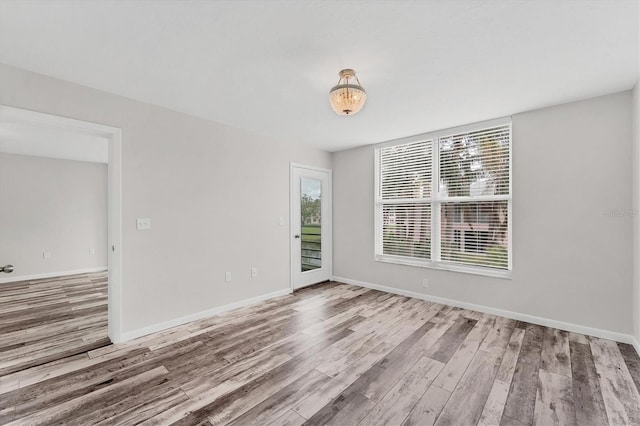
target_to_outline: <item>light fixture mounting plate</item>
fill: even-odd
[[[340,71],[339,76],[342,78],[353,78],[355,75],[355,71],[352,69],[344,69]]]

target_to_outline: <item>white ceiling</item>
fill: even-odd
[[[638,0],[555,0],[361,1],[49,1],[0,1],[0,62],[38,72],[252,131],[275,138],[299,142],[332,151],[468,123],[631,88],[638,79]],[[361,114],[348,117],[337,116],[328,105],[328,90],[336,83],[339,69],[355,68],[369,98]]]

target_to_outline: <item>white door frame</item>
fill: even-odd
[[[108,167],[108,273],[108,333],[110,340],[114,343],[122,342],[122,262],[121,257],[122,223],[121,184],[121,156],[122,132],[119,128],[23,109],[8,106],[0,105],[0,118],[4,115],[9,114],[13,117],[18,117],[21,122],[32,123],[40,127],[48,127],[93,134],[108,139],[108,150],[109,154]]]
[[[327,233],[328,244],[326,248],[327,252],[327,259],[323,258],[323,264],[328,265],[328,272],[327,279],[330,279],[333,274],[332,249],[332,180],[332,170],[290,162],[290,169],[289,189],[290,195],[289,238],[290,260],[290,289],[292,293],[295,289],[294,284],[294,270],[295,258],[298,254],[294,249],[294,236],[298,231],[295,227],[299,220],[294,218],[294,203],[300,202],[296,198],[294,192],[294,169],[303,169],[328,173],[328,187],[323,195],[323,203],[328,202],[328,213],[326,218],[327,224],[324,228],[328,228]],[[323,230],[323,236],[325,231]]]

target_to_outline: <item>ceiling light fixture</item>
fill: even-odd
[[[340,71],[338,84],[331,89],[329,98],[333,110],[339,115],[352,115],[358,113],[364,105],[367,97],[364,89],[360,84],[358,77],[353,69],[344,69]],[[350,79],[355,79],[356,84],[350,82]]]

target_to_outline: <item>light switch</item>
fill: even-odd
[[[150,218],[137,218],[136,227],[137,225],[137,230],[146,230],[151,229],[151,222]]]
[[[278,222],[280,226],[284,226],[285,222],[284,218],[283,216],[279,216],[278,221]]]

